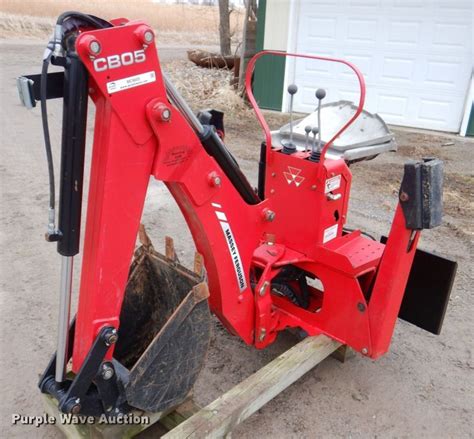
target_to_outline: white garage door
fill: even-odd
[[[344,58],[356,64],[364,74],[367,85],[366,109],[380,114],[388,123],[416,127],[457,132],[460,126],[464,104],[473,66],[473,0],[301,0],[295,3],[290,28],[294,41],[290,42],[290,48],[297,52]],[[300,91],[295,98],[295,109],[304,112],[312,111],[316,103],[314,92],[316,87],[325,87],[328,92],[327,102],[341,99],[358,100],[356,84],[346,68],[305,60],[298,60],[287,64],[287,83],[294,81],[300,87]]]

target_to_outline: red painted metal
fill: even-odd
[[[85,32],[77,38],[78,53],[90,74],[90,92],[97,109],[83,261],[73,357],[73,370],[77,372],[100,329],[104,325],[117,327],[128,273],[150,176],[164,182],[177,202],[191,231],[198,251],[203,255],[208,275],[211,309],[229,330],[247,343],[262,348],[273,342],[279,331],[289,327],[300,327],[311,335],[324,333],[375,359],[388,348],[418,238],[418,233],[407,251],[412,232],[406,228],[399,208],[386,246],[365,237],[358,231],[344,234],[343,229],[347,216],[351,174],[343,160],[325,160],[317,164],[307,160],[308,153],[282,154],[279,146],[272,146],[268,128],[251,92],[249,96],[267,136],[268,154],[264,200],[255,205],[248,205],[213,158],[207,154],[196,134],[179,111],[168,102],[155,45],[142,44],[147,25],[140,21],[128,22],[121,20],[112,28]],[[272,292],[272,280],[288,264],[303,269],[312,280],[309,308],[305,310]],[[91,58],[86,49],[91,36],[101,44],[100,58]],[[313,58],[347,64],[357,72],[361,85],[361,105],[364,101],[365,87],[357,69],[346,61],[307,56]],[[258,55],[251,62],[247,76],[248,87],[250,75]],[[121,60],[117,68],[102,68],[109,63],[115,66]],[[165,108],[170,110],[170,117],[166,118]]]

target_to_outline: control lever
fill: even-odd
[[[283,145],[283,153],[290,154],[296,152],[296,147],[294,143],[293,142],[293,100],[294,96],[298,90],[298,88],[296,84],[290,84],[287,90],[290,95],[290,137],[289,142]]]
[[[311,161],[318,162],[320,158],[322,149],[321,132],[321,101],[325,98],[326,94],[325,90],[320,88],[316,91],[315,95],[318,100],[318,107],[317,109],[318,113],[317,117],[318,121],[318,127],[317,125],[318,133],[318,148],[316,149],[313,141],[313,149],[310,158]]]
[[[311,154],[309,158],[312,161],[318,162],[319,160],[320,155],[318,149],[316,145],[316,137],[319,132],[319,128],[315,125],[311,130],[311,131],[313,135],[312,145],[312,149]]]
[[[306,153],[309,149],[309,135],[312,129],[311,126],[307,125],[304,130],[305,130],[306,135],[305,146],[305,151]]]

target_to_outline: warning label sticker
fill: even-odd
[[[328,193],[335,190],[339,188],[341,184],[341,175],[338,175],[336,176],[326,180],[325,185],[325,193]]]
[[[156,76],[155,71],[151,71],[145,73],[125,78],[119,80],[111,81],[107,83],[107,90],[109,94],[111,94],[131,88],[154,82],[156,81]]]
[[[332,226],[325,229],[324,232],[323,239],[323,243],[325,243],[335,238],[336,238],[338,230],[338,224],[336,224]]]

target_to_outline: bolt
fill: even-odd
[[[359,302],[357,305],[358,310],[361,312],[365,312],[366,308],[366,307],[363,303]]]
[[[266,331],[263,327],[260,331],[259,340],[261,342],[265,339],[266,335]]]
[[[144,33],[144,39],[146,43],[151,43],[153,41],[154,37],[153,32],[149,30]]]
[[[89,49],[92,54],[95,55],[99,54],[101,50],[101,48],[100,44],[97,40],[93,40],[89,45]]]
[[[164,104],[162,103],[158,103],[153,107],[153,111],[157,119],[163,122],[168,122],[171,118],[171,113],[170,109]]]
[[[275,212],[272,211],[268,209],[265,209],[264,212],[264,217],[266,221],[272,222],[275,218]]]
[[[311,191],[312,189],[313,191],[316,190],[317,186],[316,188],[316,185],[312,185],[311,187]]]
[[[271,194],[274,194],[275,192],[274,188],[273,190],[272,188],[270,191]]]
[[[363,355],[367,355],[368,353],[368,349],[364,347],[361,351]]]
[[[68,412],[74,414],[79,414],[81,409],[80,398],[76,398],[75,400],[71,399],[66,403],[66,407],[65,408],[66,412]]]
[[[210,172],[212,173],[208,174],[208,181],[211,186],[220,187],[222,183],[222,180],[220,176],[215,172]]]
[[[274,172],[272,172],[271,176],[274,177],[276,177],[276,173]]]
[[[102,370],[101,375],[104,380],[108,380],[112,378],[114,374],[114,369],[108,363],[104,363],[102,366]]]
[[[265,294],[265,292],[268,286],[268,282],[266,280],[262,285],[260,289],[259,290],[259,294],[260,296],[264,296]]]
[[[409,200],[409,197],[407,193],[402,191],[403,192],[401,192],[399,197],[400,201],[405,202]]]
[[[92,87],[91,86],[88,90],[89,94],[91,94],[95,93],[95,89]]]
[[[105,338],[105,342],[107,346],[109,346],[116,343],[118,339],[118,335],[116,329],[112,329],[111,331],[106,334]]]

